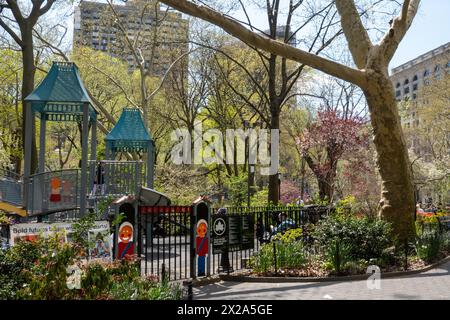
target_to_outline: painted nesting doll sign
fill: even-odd
[[[55,177],[53,177],[50,181],[51,190],[50,195],[50,199],[48,199],[52,202],[60,202],[61,200],[61,181],[59,178]]]
[[[118,249],[117,258],[120,259],[127,259],[133,255],[134,253],[134,243],[133,234],[134,230],[132,224],[128,222],[125,222],[120,225],[119,229],[118,238]]]
[[[209,247],[207,230],[208,232],[208,225],[206,219],[200,219],[197,223],[196,229],[197,233],[196,234],[196,251],[198,258],[198,276],[204,276],[205,274],[206,257],[208,256],[208,249]]]

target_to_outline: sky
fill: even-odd
[[[438,47],[446,43],[450,42],[450,0],[422,0],[418,13],[410,29],[401,43],[397,51],[390,64],[391,69],[411,60],[418,56]],[[258,11],[252,12],[251,8],[249,14],[253,23],[258,27],[264,28],[267,24],[265,15]],[[70,29],[73,28],[72,16],[69,23]],[[236,17],[245,21],[245,17],[242,13],[242,17]],[[100,0],[95,1],[104,2]]]
[[[420,9],[410,29],[401,43],[390,65],[392,69],[418,56],[444,44],[450,42],[450,0],[422,0]]]
[[[390,70],[444,44],[450,42],[450,0],[422,0],[421,5],[411,27],[398,48],[397,51],[390,64]],[[259,12],[250,9],[249,14],[253,24],[260,28],[265,29],[267,25],[267,17]],[[245,21],[245,15],[239,16],[237,18]]]

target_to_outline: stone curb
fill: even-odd
[[[277,277],[254,277],[239,275],[219,275],[219,280],[225,281],[244,282],[257,282],[276,283],[299,282],[325,282],[348,281],[366,280],[370,275],[368,274],[361,275],[343,276],[325,277]],[[398,277],[416,274],[425,272],[430,270],[449,261],[450,261],[450,256],[447,257],[437,262],[420,269],[415,270],[403,271],[397,271],[391,272],[381,273],[381,279],[385,278],[389,278]],[[202,279],[197,286],[201,286],[203,285],[212,283],[218,280],[203,284]]]

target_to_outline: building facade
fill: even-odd
[[[429,162],[436,158],[435,154],[436,141],[433,141],[433,135],[429,133],[436,129],[436,126],[445,127],[448,122],[442,121],[442,115],[445,115],[450,108],[449,94],[450,90],[450,43],[445,44],[391,70],[391,80],[395,89],[395,93],[401,115],[401,122],[407,140],[408,146],[414,153],[414,158]],[[450,128],[438,128],[447,133],[440,143],[440,152],[444,154],[444,160],[450,156]],[[418,200],[423,202],[425,198],[436,198],[436,193],[429,189],[423,187],[421,192],[417,194]],[[450,199],[450,189],[444,197]]]
[[[402,120],[403,127],[407,129],[414,128],[418,128],[422,125],[427,125],[421,121],[420,112],[428,102],[420,97],[421,89],[425,86],[433,85],[438,81],[442,79],[445,74],[450,72],[450,43],[447,43],[397,67],[392,69],[390,77],[395,89],[396,98],[398,102],[409,102],[411,106],[408,110],[407,114],[403,115]],[[417,146],[417,153],[420,153],[420,146]],[[410,143],[414,144],[414,140]]]
[[[74,27],[74,47],[85,46],[108,53],[112,57],[120,58],[128,63],[131,71],[138,67],[137,61],[144,61],[144,66],[146,70],[151,67],[150,72],[153,76],[162,76],[175,58],[188,51],[188,21],[182,18],[182,14],[169,11],[152,0],[131,0],[122,5],[113,5],[113,9],[106,3],[83,1],[75,8]],[[136,50],[130,50],[130,43],[132,43]]]

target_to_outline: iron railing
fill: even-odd
[[[63,169],[65,170],[60,170],[35,174],[30,176],[28,184],[29,191],[28,193],[27,210],[30,216],[40,213],[62,211],[72,209],[79,207],[80,201],[80,169]]]
[[[321,219],[329,214],[331,209],[323,206],[313,206],[309,207],[299,206],[265,206],[260,207],[238,207],[216,208],[212,209],[212,214],[219,213],[225,213],[226,215],[239,216],[252,215],[254,223],[254,247],[241,250],[229,250],[228,253],[218,253],[213,251],[211,256],[212,270],[213,273],[226,272],[231,272],[242,269],[247,268],[249,259],[260,250],[262,244],[270,242],[274,234],[283,233],[288,229],[293,228],[304,228],[309,224],[315,224]],[[308,241],[309,234],[304,232],[305,240]]]
[[[95,197],[110,196],[135,195],[143,184],[142,174],[143,166],[142,161],[126,161],[105,160],[101,161],[89,161],[89,177],[90,195]]]
[[[141,259],[141,270],[144,275],[155,275],[161,278],[165,277],[169,280],[177,281],[192,277],[192,248],[191,244],[194,231],[192,227],[192,207],[188,206],[156,206],[152,207],[140,207],[139,230],[139,239],[138,252]]]
[[[8,202],[17,206],[21,206],[23,201],[22,200],[22,189],[23,185],[22,183],[21,176],[13,172],[4,169],[0,169],[0,200],[3,201]]]

